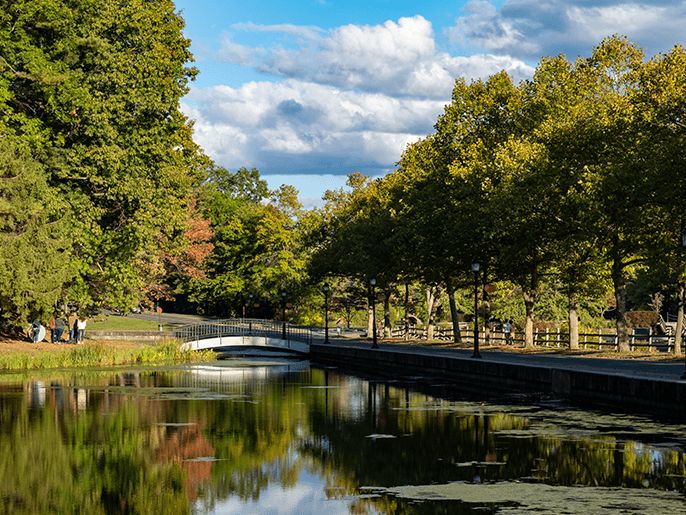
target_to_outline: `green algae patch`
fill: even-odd
[[[686,513],[686,500],[681,493],[643,489],[554,486],[538,483],[509,482],[482,484],[456,482],[447,484],[437,485],[402,486],[378,490],[399,497],[419,501],[433,501],[437,500],[454,501],[479,505],[500,505],[498,513],[574,514],[585,515],[590,514],[642,513],[659,514]]]

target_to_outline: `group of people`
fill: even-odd
[[[62,337],[66,328],[69,332],[69,343],[83,344],[87,322],[86,316],[78,316],[74,313],[69,314],[66,321],[61,315],[56,313],[54,317],[49,321],[48,326],[51,332],[51,343],[56,344],[62,344]],[[45,335],[45,332],[40,330],[44,327],[40,321],[34,320],[31,325],[34,343],[41,342]]]
[[[502,325],[503,333],[505,337],[506,344],[514,344],[515,340],[515,334],[516,328],[512,320],[506,320]]]

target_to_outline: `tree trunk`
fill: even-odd
[[[533,332],[534,316],[535,302],[536,304],[538,289],[538,269],[537,262],[534,260],[531,277],[530,287],[528,291],[522,287],[522,291],[525,304],[526,315],[525,326],[524,345],[526,348],[530,348],[534,347],[534,336]]]
[[[427,340],[432,340],[434,331],[433,311],[435,302],[434,292],[433,287],[429,286],[426,289],[427,315]]]
[[[374,323],[374,314],[372,306],[373,306],[372,300],[372,296],[373,292],[371,287],[369,291],[368,310],[367,338],[372,338],[375,330]]]
[[[384,338],[389,338],[392,336],[391,329],[390,302],[391,296],[391,289],[387,287],[385,290],[384,303]]]
[[[440,285],[433,287],[426,287],[427,309],[427,314],[428,318],[427,323],[427,340],[433,340],[434,336],[435,320],[435,316],[441,296],[442,290]]]
[[[405,316],[404,339],[405,341],[409,341],[409,284],[405,284],[405,300],[404,304]]]
[[[484,325],[485,329],[484,342],[485,345],[490,345],[490,303],[489,294],[487,290],[487,270],[484,266],[483,273],[483,289],[482,296],[483,294],[484,317]]]
[[[534,347],[534,336],[533,332],[534,312],[536,297],[536,292],[534,290],[530,292],[523,292],[523,294],[525,305],[526,313],[525,328],[524,326],[525,334],[524,345],[526,348],[530,348]]]
[[[616,323],[618,347],[618,351],[623,352],[631,351],[628,340],[628,327],[626,315],[626,294],[625,283],[623,274],[624,270],[624,266],[621,257],[615,255],[612,267],[612,280],[614,285],[614,289],[616,304]]]
[[[675,340],[675,354],[680,357],[682,350],[682,336],[684,329],[683,320],[684,322],[684,299],[686,287],[686,283],[682,280],[677,283],[677,320]]]
[[[461,343],[461,335],[459,323],[459,314],[458,314],[455,300],[454,289],[448,280],[446,283],[449,301],[450,310],[453,329],[453,337],[454,343]]]
[[[579,326],[578,303],[578,292],[570,292],[569,299],[569,337],[570,349],[575,350],[579,350]]]

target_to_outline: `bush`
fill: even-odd
[[[655,328],[659,320],[659,316],[657,312],[653,311],[632,311],[627,313],[627,317],[630,327],[647,328]]]

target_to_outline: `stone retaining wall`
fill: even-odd
[[[467,390],[474,392],[538,392],[554,394],[580,404],[616,408],[625,411],[637,411],[660,412],[678,415],[685,414],[686,383],[680,382],[550,367],[536,366],[457,357],[448,357],[415,353],[320,345],[311,345],[311,356],[314,361],[328,365],[335,365],[354,370],[362,370],[388,377],[396,378],[421,376],[437,378],[460,384]]]
[[[174,338],[173,331],[144,331],[134,330],[128,331],[124,330],[114,331],[102,331],[96,330],[90,331],[86,328],[86,338],[97,340],[131,341],[159,341],[170,340]]]

